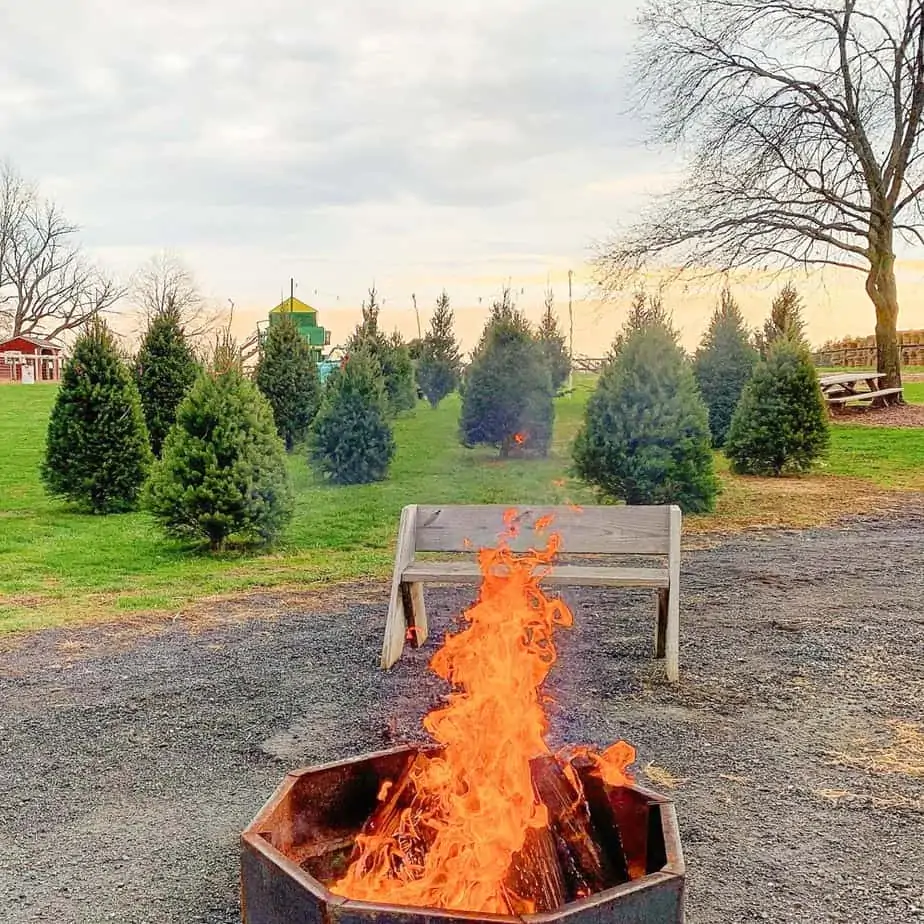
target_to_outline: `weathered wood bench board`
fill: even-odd
[[[557,564],[548,569],[542,582],[557,586],[639,587],[657,591],[657,624],[654,656],[665,659],[668,679],[679,679],[679,600],[681,512],[677,506],[591,506],[582,508],[517,506],[518,535],[508,540],[511,549],[522,552],[543,545],[546,539],[535,532],[534,525],[540,518],[553,517],[549,531],[561,535],[564,555],[599,556],[599,564]],[[409,505],[403,509],[400,520],[394,570],[381,663],[386,670],[400,658],[409,632],[417,647],[425,642],[429,633],[422,586],[429,583],[479,583],[481,577],[476,558],[478,548],[494,546],[504,529],[503,517],[508,505],[442,506]],[[657,556],[666,560],[663,567],[616,567],[612,559],[621,556]],[[417,560],[417,553],[457,553],[461,558],[451,561]]]
[[[826,398],[827,403],[832,405],[837,404],[845,404],[852,401],[859,401],[876,399],[881,397],[903,393],[902,387],[892,387],[894,388],[880,389],[875,391],[863,392],[858,392],[854,394],[830,396]]]

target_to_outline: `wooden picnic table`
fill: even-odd
[[[848,373],[841,373],[823,376],[818,379],[826,402],[830,405],[844,405],[851,401],[872,401],[875,407],[884,404],[884,397],[902,393],[902,388],[879,388],[879,381],[885,377],[883,373],[864,371]]]

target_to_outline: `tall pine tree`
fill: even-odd
[[[216,346],[210,371],[203,371],[177,411],[177,422],[165,441],[161,460],[155,466],[147,490],[147,505],[169,535],[195,540],[207,540],[212,551],[221,551],[230,539],[248,543],[274,541],[290,519],[294,508],[283,443],[278,437],[270,405],[257,387],[243,376],[237,347],[227,337]]]
[[[348,354],[363,351],[384,379],[388,411],[393,415],[412,409],[416,404],[417,396],[413,364],[407,346],[396,331],[390,339],[382,332],[379,322],[380,307],[376,287],[372,286],[362,306],[362,321],[356,328],[347,343]]]
[[[770,316],[765,322],[762,330],[757,334],[757,345],[761,355],[766,358],[771,344],[780,339],[787,339],[799,345],[808,345],[805,335],[805,324],[802,316],[803,306],[802,299],[793,283],[787,283],[772,301]]]
[[[513,305],[507,288],[496,303],[466,373],[460,420],[460,439],[464,446],[483,444],[497,447],[502,458],[524,452],[546,456],[551,441],[554,418],[553,392],[550,372],[543,352],[528,321]]]
[[[320,385],[317,367],[309,345],[289,313],[284,313],[269,328],[261,352],[255,375],[255,382],[271,406],[278,434],[283,440],[288,451],[305,438],[320,404]]]
[[[134,364],[134,371],[153,451],[159,457],[165,437],[175,421],[177,408],[196,379],[199,368],[196,358],[183,330],[179,311],[175,307],[169,306],[151,317]]]
[[[558,393],[568,379],[571,367],[571,361],[566,339],[559,327],[557,317],[554,310],[554,293],[550,288],[546,293],[544,310],[538,333],[538,338],[549,366],[554,393]]]
[[[103,321],[96,318],[78,338],[66,366],[49,422],[45,457],[40,474],[49,493],[64,497],[95,513],[102,514],[132,509],[147,476],[152,456],[139,393],[128,367],[122,359],[112,334]]]
[[[694,373],[702,396],[709,410],[709,421],[713,444],[719,448],[723,445],[735,410],[743,390],[750,378],[759,356],[753,345],[739,307],[728,288],[722,291],[719,305],[716,309],[694,359]]]
[[[453,325],[454,318],[447,292],[443,290],[436,303],[435,311],[422,344],[417,373],[422,391],[433,408],[437,407],[442,399],[452,392],[458,387],[461,369],[461,360],[459,347],[454,334]]]

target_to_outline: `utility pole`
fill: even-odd
[[[569,372],[568,385],[569,395],[573,395],[573,364],[574,360],[573,345],[573,319],[572,296],[572,281],[573,271],[569,269],[568,274],[568,283],[569,299],[568,303],[569,317]]]
[[[295,286],[294,281],[294,277],[290,277],[290,307],[289,305],[290,315],[294,310],[294,288]]]
[[[418,310],[416,298],[416,294],[412,292],[412,299],[417,323],[418,335],[418,339],[422,339],[422,334],[419,311]]]

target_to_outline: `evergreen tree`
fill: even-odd
[[[62,381],[48,425],[46,451],[40,474],[48,492],[65,498],[97,514],[126,511],[134,508],[150,467],[152,456],[139,393],[128,367],[120,356],[113,337],[104,322],[98,318],[91,321],[75,343],[71,357],[65,366]]]
[[[677,335],[674,329],[671,316],[664,303],[660,292],[651,295],[643,287],[639,287],[633,294],[631,303],[623,326],[616,337],[611,352],[613,356],[618,354],[626,340],[634,333],[652,326],[661,325],[671,332],[676,340]]]
[[[554,311],[554,294],[550,288],[546,294],[544,311],[538,333],[538,338],[549,366],[553,390],[557,394],[568,379],[571,367],[571,359],[568,351],[566,338],[559,328],[557,316]]]
[[[381,360],[383,377],[390,411],[394,415],[415,409],[418,397],[413,363],[407,346],[397,329],[386,342],[386,348]]]
[[[324,476],[335,484],[359,484],[385,480],[395,449],[394,439],[388,420],[386,392],[374,358],[361,349],[349,354],[347,361],[328,378],[320,409],[312,425],[309,444],[311,461]]]
[[[433,408],[437,407],[441,400],[458,387],[461,368],[461,361],[459,349],[453,330],[453,315],[448,295],[444,289],[436,303],[436,309],[430,323],[430,327],[423,341],[417,370],[418,380],[425,396]]]
[[[320,403],[320,387],[318,370],[309,345],[289,313],[283,313],[279,319],[270,326],[263,344],[255,376],[255,382],[272,408],[277,431],[289,451],[305,437]]]
[[[199,366],[182,327],[179,311],[171,305],[151,317],[134,364],[134,371],[153,451],[159,457],[165,437],[175,421],[177,408],[197,377]]]
[[[806,346],[786,337],[780,337],[770,345],[767,357],[757,365],[734,414],[725,445],[725,451],[736,473],[779,476],[788,473],[807,471],[826,451],[830,439],[826,406],[819,386],[817,374]]]
[[[381,331],[379,324],[380,307],[378,303],[377,291],[374,286],[369,290],[368,299],[362,306],[362,320],[348,340],[347,349],[349,353],[363,351],[372,362],[384,380],[388,412],[393,415],[413,409],[416,404],[417,396],[413,363],[406,345],[397,330],[390,339]]]
[[[694,360],[694,373],[702,396],[708,408],[710,428],[714,445],[719,447],[723,445],[736,407],[745,386],[749,380],[759,356],[753,346],[738,305],[728,288],[724,290]]]
[[[287,471],[284,447],[278,436],[269,403],[253,383],[243,377],[238,350],[227,335],[215,348],[211,369],[203,371],[178,409],[176,425],[166,437],[161,460],[155,465],[147,492],[147,505],[167,533],[182,539],[207,540],[212,551],[221,551],[230,539],[251,543],[274,541],[290,520],[293,510],[293,498]]]
[[[483,444],[497,447],[502,458],[514,452],[527,452],[546,455],[550,444],[554,419],[553,393],[550,372],[542,349],[525,317],[513,307],[506,288],[500,299],[493,304],[492,313],[466,372],[460,423],[460,438],[464,446]]]
[[[627,323],[587,405],[584,422],[573,448],[576,471],[581,478],[597,487],[604,495],[632,504],[679,504],[686,512],[703,512],[713,509],[718,490],[710,442],[707,410],[698,392],[691,367],[678,344],[675,331],[662,319],[656,318],[643,325],[635,317]]]
[[[772,301],[770,316],[765,322],[762,331],[757,333],[757,345],[762,357],[766,357],[772,344],[777,340],[783,338],[792,340],[798,344],[807,345],[804,321],[802,317],[803,301],[793,284],[788,282]]]

